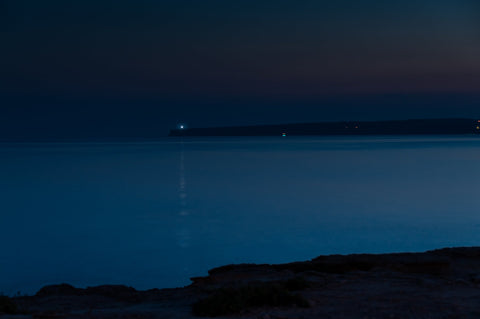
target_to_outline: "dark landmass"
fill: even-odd
[[[409,120],[377,121],[339,122],[303,123],[292,124],[270,125],[245,126],[225,127],[171,129],[169,136],[280,136],[284,135],[289,136],[343,135],[440,135],[475,134],[480,134],[480,124],[479,120],[471,119],[413,119]]]
[[[11,314],[3,314],[4,318],[195,318],[199,316],[216,316],[220,318],[259,318],[263,319],[312,318],[480,318],[480,247],[464,247],[460,248],[448,248],[420,253],[366,254],[321,256],[309,261],[274,265],[241,264],[224,266],[210,270],[207,277],[192,278],[192,284],[184,288],[138,291],[131,287],[110,285],[81,289],[65,284],[44,287],[35,295],[0,299],[0,310]]]
[[[14,137],[2,138],[0,135],[0,143],[5,144],[11,144],[9,143],[18,144],[43,143],[56,143],[60,144],[65,143],[79,143],[77,144],[86,143],[126,143],[149,142],[156,142],[160,139],[166,136],[148,137],[76,137],[66,136],[46,137],[41,135],[37,137]]]

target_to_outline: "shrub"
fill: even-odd
[[[284,286],[290,291],[297,291],[305,289],[311,286],[310,285],[310,284],[305,278],[301,277],[294,277],[296,278],[292,278],[284,282]]]
[[[9,297],[5,296],[0,296],[0,315],[1,313],[12,314],[16,314],[18,310],[17,307]]]
[[[298,283],[293,281],[288,284],[285,282],[269,282],[257,284],[252,284],[236,288],[222,288],[215,291],[212,295],[193,304],[192,309],[194,315],[201,316],[208,316],[212,317],[217,316],[238,313],[249,308],[265,306],[288,306],[309,307],[308,301],[300,295],[291,293],[286,286],[294,286]]]

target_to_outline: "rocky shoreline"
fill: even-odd
[[[208,276],[192,278],[192,284],[183,288],[139,291],[127,286],[107,285],[82,289],[65,284],[44,287],[33,296],[14,297],[8,300],[16,307],[10,314],[0,314],[1,318],[194,318],[217,315],[218,318],[366,318],[480,318],[480,247],[463,247],[442,249],[419,253],[369,254],[320,256],[309,261],[272,265],[241,264],[224,266],[210,270]],[[0,311],[8,309],[0,303]]]

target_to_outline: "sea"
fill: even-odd
[[[278,137],[163,138],[155,141],[50,143],[1,143],[0,149],[0,294],[33,294],[45,285],[65,283],[80,287],[108,284],[121,284],[141,289],[181,287],[190,284],[190,277],[206,276],[209,269],[223,265],[238,263],[281,263],[306,260],[325,254],[416,252],[448,247],[480,245],[480,138],[475,136]]]

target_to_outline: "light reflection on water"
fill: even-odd
[[[180,154],[179,177],[178,195],[179,199],[179,207],[178,218],[179,222],[178,229],[176,232],[177,240],[177,245],[180,250],[184,250],[190,247],[191,235],[188,222],[188,217],[189,213],[187,205],[187,192],[185,172],[185,151],[184,142],[180,140],[180,147],[181,145]],[[181,266],[185,273],[189,273],[188,272],[190,268],[188,264],[185,263]],[[188,256],[183,256],[182,260],[188,259]],[[180,251],[179,254],[183,254]]]
[[[0,292],[34,292],[45,284],[65,282],[80,286],[110,283],[131,285],[139,289],[182,286],[189,283],[189,277],[204,275],[209,268],[225,264],[245,262],[272,263],[309,259],[321,254],[370,252],[417,251],[447,246],[479,245],[480,216],[476,213],[480,203],[477,187],[479,179],[480,139],[468,137],[446,137],[280,138],[167,139],[153,143],[15,144],[0,144],[0,239],[4,246],[0,260]]]

